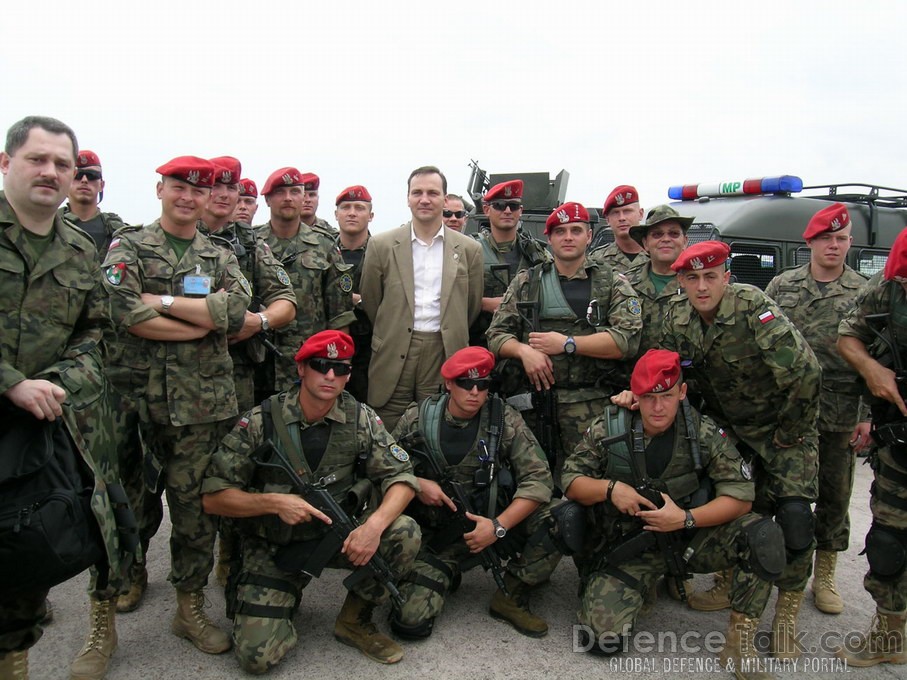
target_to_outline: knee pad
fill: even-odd
[[[771,582],[780,577],[786,565],[785,538],[782,528],[769,517],[763,517],[746,527],[743,531],[749,550],[749,565],[755,575],[767,581]]]
[[[428,638],[432,634],[435,617],[410,625],[403,623],[400,619],[400,612],[395,608],[389,613],[389,624],[392,631],[399,637],[405,640],[420,640]]]
[[[779,499],[776,510],[775,519],[783,531],[786,551],[794,555],[805,552],[813,543],[815,532],[815,517],[811,509],[810,504],[806,499],[793,497]]]
[[[565,501],[551,509],[551,519],[550,536],[554,546],[564,555],[572,555],[582,552],[586,528],[586,508],[573,501]]]
[[[865,548],[863,552],[867,557],[872,575],[882,580],[899,578],[907,565],[907,548],[905,548],[905,532],[892,529],[879,524],[873,523],[865,539]]]

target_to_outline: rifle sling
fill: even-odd
[[[269,406],[266,412],[270,413],[277,439],[275,443],[287,457],[300,476],[307,479],[314,484],[315,477],[302,452],[302,447],[298,427],[289,429],[283,417],[282,410],[277,394],[268,398]]]

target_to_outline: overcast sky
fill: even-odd
[[[27,114],[52,115],[74,127],[81,145],[100,154],[107,186],[102,207],[133,223],[149,222],[161,213],[154,192],[155,168],[176,155],[235,155],[259,186],[274,169],[289,165],[321,175],[321,216],[333,222],[333,199],[346,185],[365,184],[374,198],[373,232],[391,228],[408,219],[405,182],[410,170],[423,164],[437,164],[448,176],[451,192],[465,192],[471,157],[492,173],[570,171],[567,198],[598,208],[615,184],[635,184],[646,208],[667,201],[667,186],[788,173],[814,184],[850,181],[907,187],[903,174],[907,81],[903,39],[907,2],[535,2],[232,2],[52,2],[4,4],[0,67],[3,77],[0,124],[4,129]],[[256,222],[266,221],[269,212],[262,199]]]

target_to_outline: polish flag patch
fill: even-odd
[[[775,319],[774,313],[769,310],[764,312],[758,316],[759,320],[763,324],[767,323]]]
[[[245,416],[243,416],[238,422],[237,424],[239,428],[245,429],[247,428],[250,422],[249,418]]]

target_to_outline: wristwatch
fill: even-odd
[[[692,529],[696,527],[695,519],[689,509],[685,510],[685,514],[684,529]]]
[[[162,312],[168,312],[174,302],[174,297],[171,295],[162,295],[161,298]]]
[[[492,519],[494,530],[495,536],[499,539],[503,539],[507,533],[507,529],[500,524],[497,518]]]
[[[565,353],[569,355],[573,355],[576,351],[576,344],[574,338],[571,336],[567,338],[564,344],[564,349]]]
[[[269,322],[267,316],[263,313],[259,312],[258,315],[261,320],[261,331],[268,331],[270,328]]]

